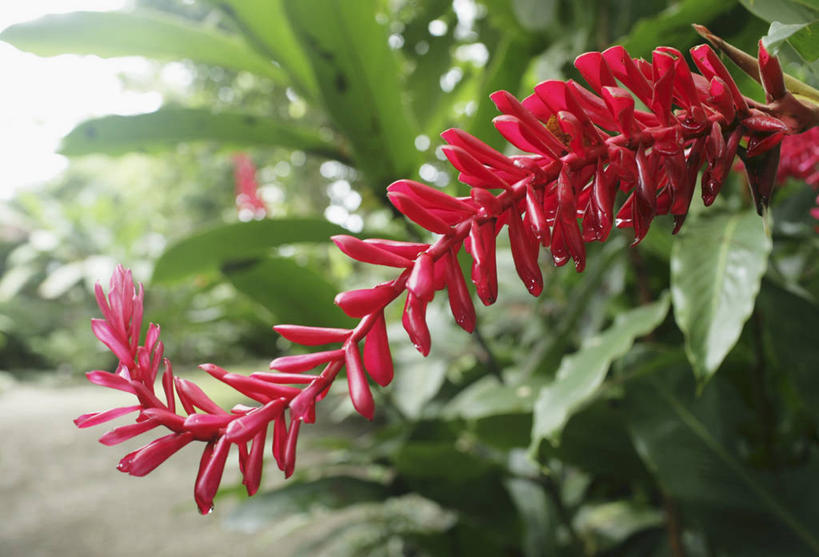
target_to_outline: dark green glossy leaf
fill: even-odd
[[[558,442],[562,429],[573,413],[591,399],[602,383],[612,361],[626,353],[637,338],[651,332],[663,321],[669,310],[669,300],[666,293],[658,302],[621,313],[611,327],[599,335],[586,339],[578,352],[564,357],[553,382],[540,390],[534,408],[534,421],[532,429],[532,449],[536,450],[542,440],[548,439],[554,443]]]
[[[225,520],[228,526],[241,531],[252,532],[268,527],[278,522],[300,514],[307,514],[319,508],[333,510],[360,503],[381,501],[389,495],[387,488],[383,484],[348,476],[334,476],[303,482],[294,480],[275,490],[259,494],[238,506]]]
[[[312,218],[280,218],[223,225],[192,235],[168,247],[155,264],[152,282],[159,283],[172,283],[200,274],[216,272],[225,262],[248,260],[270,253],[271,249],[281,245],[303,242],[326,242],[332,234],[345,234],[345,230],[322,219]]]
[[[292,123],[281,123],[254,115],[232,112],[216,113],[206,109],[180,108],[163,108],[155,112],[130,116],[111,115],[86,121],[78,125],[63,140],[60,151],[67,156],[101,153],[116,155],[134,151],[153,152],[176,147],[179,143],[199,141],[216,141],[228,146],[277,146],[304,151],[341,160],[346,159],[332,143],[326,141],[314,130],[301,127]]]
[[[395,53],[388,48],[387,30],[375,21],[377,4],[376,0],[357,0],[351,3],[340,0],[287,0],[287,13],[296,34],[307,54],[318,81],[321,97],[328,114],[338,128],[351,142],[357,163],[367,176],[373,189],[380,192],[393,180],[415,174],[417,152],[414,147],[415,131],[410,122],[399,82],[400,71]]]
[[[222,265],[222,270],[226,277],[238,290],[252,298],[272,313],[279,322],[295,324],[322,326],[349,326],[354,323],[332,302],[338,290],[318,270],[296,263],[293,259],[281,257],[267,257],[254,262]]]
[[[0,39],[22,49],[44,57],[62,54],[91,54],[103,57],[140,56],[166,61],[186,59],[239,71],[243,70],[286,83],[286,77],[282,71],[246,44],[241,38],[224,33],[214,28],[155,12],[137,11],[133,12],[79,12],[46,16],[37,20],[12,26],[0,33]]]
[[[686,352],[699,382],[708,381],[738,339],[745,322],[751,314],[772,245],[764,229],[762,220],[753,212],[745,211],[732,214],[706,215],[685,225],[672,248],[671,271],[671,289],[676,321],[686,338]]]
[[[638,451],[667,494],[681,506],[682,515],[702,526],[718,554],[752,556],[777,555],[812,555],[819,551],[819,515],[815,510],[816,482],[811,479],[817,472],[816,464],[795,468],[782,468],[774,474],[750,469],[737,456],[740,445],[737,433],[742,424],[743,406],[730,386],[723,384],[718,377],[706,386],[701,396],[696,396],[693,379],[684,367],[668,368],[663,375],[650,376],[630,384],[625,401],[630,428]]]

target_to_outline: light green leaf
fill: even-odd
[[[618,315],[613,325],[601,334],[586,339],[578,352],[564,357],[553,382],[541,389],[534,407],[534,420],[532,428],[532,450],[537,450],[542,440],[547,439],[557,444],[564,425],[573,414],[591,399],[602,383],[612,361],[628,352],[636,339],[651,332],[664,320],[669,308],[668,294],[664,294],[660,300],[649,305],[643,306]]]
[[[312,268],[296,263],[293,259],[281,257],[267,257],[254,262],[223,265],[222,271],[230,282],[240,291],[256,301],[272,313],[279,322],[295,324],[323,326],[351,326],[351,320],[332,302],[338,289],[325,278],[323,274]]]
[[[766,37],[763,37],[763,42],[766,48],[776,54],[783,43],[787,41],[799,54],[805,61],[811,62],[819,58],[819,21],[815,21],[811,23],[795,24],[783,24],[777,21],[773,21]]]
[[[816,0],[740,0],[743,6],[756,16],[766,21],[771,22],[777,21],[786,24],[799,24],[812,22],[819,17],[819,2]]]
[[[539,557],[545,555],[552,555],[555,550],[556,544],[557,517],[553,505],[546,495],[542,486],[532,480],[521,478],[511,478],[503,482],[521,518],[523,529],[523,548],[525,557]]]
[[[232,146],[252,146],[257,145],[278,146],[305,151],[335,159],[344,160],[345,156],[331,143],[324,140],[315,130],[288,123],[281,123],[254,115],[232,112],[215,113],[206,109],[178,108],[163,108],[152,113],[129,116],[112,115],[85,121],[73,129],[63,140],[61,152],[68,156],[102,153],[116,155],[134,151],[151,152],[175,147],[179,143],[197,141],[216,141]]]
[[[367,176],[373,189],[381,193],[390,181],[415,174],[417,152],[414,146],[415,131],[402,98],[402,88],[399,83],[400,70],[395,53],[388,48],[387,30],[375,21],[377,1],[373,0],[287,0],[287,14],[300,41],[308,55],[318,81],[322,99],[328,114],[342,133],[347,136],[352,144],[356,161]]]
[[[471,384],[456,395],[447,405],[444,415],[450,418],[458,417],[466,419],[478,419],[498,415],[531,412],[537,395],[544,381],[539,377],[533,377],[522,383],[513,385],[501,384],[495,376],[486,376]]]
[[[269,527],[276,523],[300,514],[306,515],[318,509],[338,509],[361,503],[383,501],[389,495],[386,487],[382,484],[349,476],[332,476],[304,482],[294,480],[275,490],[259,494],[243,503],[230,513],[226,519],[226,525],[231,528],[250,533]]]
[[[155,265],[152,282],[157,283],[173,283],[200,274],[217,272],[219,267],[228,262],[246,260],[269,254],[271,249],[280,245],[304,242],[326,242],[331,235],[346,233],[345,229],[321,219],[313,218],[280,218],[223,225],[195,234],[180,241],[166,249]]]
[[[676,321],[685,336],[686,353],[700,383],[709,380],[738,339],[745,322],[751,314],[772,245],[771,240],[765,233],[762,220],[751,210],[740,213],[704,216],[686,225],[672,247],[671,268],[671,289]]]
[[[260,52],[273,58],[291,77],[296,86],[308,97],[313,98],[318,95],[318,86],[307,57],[293,32],[284,8],[284,0],[209,0],[228,14],[237,24],[248,43]]]
[[[251,48],[241,39],[212,28],[176,17],[148,11],[128,12],[79,12],[46,16],[37,20],[12,26],[0,33],[0,39],[26,51],[42,56],[52,56],[62,54],[93,54],[101,57],[140,56],[166,61],[189,59],[195,62],[219,66],[238,71],[246,71],[287,83],[284,72]]]

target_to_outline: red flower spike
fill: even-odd
[[[377,314],[377,317],[365,339],[363,354],[364,367],[374,381],[382,387],[387,385],[392,381],[394,372],[392,358],[389,345],[385,319],[382,311]]]
[[[345,358],[350,398],[356,411],[369,420],[372,420],[374,416],[374,403],[371,391],[367,381],[358,345],[354,342],[348,342],[345,346]]]
[[[391,184],[389,195],[401,213],[439,237],[429,244],[337,236],[332,239],[344,253],[357,261],[400,268],[399,276],[378,286],[338,294],[336,304],[360,322],[352,330],[286,325],[275,328],[285,337],[304,345],[344,343],[341,349],[278,358],[271,363],[283,373],[234,374],[208,363],[202,369],[260,404],[223,410],[193,383],[174,377],[170,362],[164,359],[159,327],[150,323],[144,341],[140,342],[144,292],[121,265],[112,273],[108,296],[98,284],[93,290],[104,319],[92,321],[92,332],[117,356],[116,372],[94,371],[87,375],[92,382],[134,394],[139,405],[79,416],[77,426],[90,426],[139,410],[135,423],[114,429],[99,440],[106,444],[118,443],[161,426],[171,432],[125,457],[121,467],[135,474],[145,474],[190,439],[205,442],[194,494],[199,510],[210,511],[231,442],[237,445],[244,484],[252,494],[259,486],[266,432],[273,421],[271,446],[274,458],[287,477],[293,474],[300,424],[314,422],[317,406],[346,364],[350,394],[358,411],[370,418],[374,411],[367,374],[383,386],[392,380],[393,369],[383,308],[407,290],[403,324],[417,348],[426,356],[432,343],[425,318],[427,304],[438,290],[448,289],[450,307],[457,323],[469,332],[475,328],[475,312],[457,256],[462,244],[473,259],[471,277],[482,303],[489,305],[497,299],[496,236],[508,225],[515,266],[528,288],[537,295],[542,280],[537,262],[540,245],[549,246],[556,266],[573,259],[579,272],[585,263],[585,241],[605,240],[612,226],[633,227],[637,242],[644,236],[656,214],[673,213],[676,233],[685,221],[698,175],[707,160],[702,189],[706,204],[714,201],[737,152],[744,161],[757,209],[761,212],[772,195],[780,150],[783,154],[782,175],[794,175],[819,185],[815,135],[782,140],[791,133],[815,125],[816,117],[781,88],[778,63],[761,48],[760,66],[770,100],[767,106],[745,100],[717,56],[705,46],[691,50],[704,75],[692,73],[679,51],[665,47],[656,49],[651,62],[632,59],[621,46],[577,58],[576,65],[598,95],[572,81],[544,83],[522,103],[502,90],[491,96],[504,115],[494,121],[504,136],[528,154],[507,157],[462,130],[448,130],[441,135],[452,146],[444,149],[471,189],[470,197],[456,198],[418,182],[403,180]],[[164,401],[155,396],[154,383],[162,363]],[[618,189],[628,197],[614,217],[614,200]],[[636,110],[633,94],[653,112]],[[177,396],[188,417],[175,414]],[[320,373],[298,375],[321,365]],[[504,189],[498,196],[485,189],[494,187]]]
[[[325,344],[345,341],[352,331],[347,329],[318,327],[312,327],[296,325],[278,325],[273,327],[274,330],[288,340],[297,344],[308,346],[321,345]]]

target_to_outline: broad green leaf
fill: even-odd
[[[745,322],[751,314],[772,245],[771,240],[765,233],[762,220],[752,210],[739,213],[704,216],[686,225],[672,246],[671,269],[671,291],[676,321],[685,336],[686,353],[701,384],[711,377],[738,339]]]
[[[766,21],[771,22],[777,21],[786,24],[796,24],[809,23],[819,18],[819,2],[816,0],[740,0],[743,6],[756,16]]]
[[[547,439],[557,444],[564,426],[573,413],[590,400],[602,383],[613,360],[624,355],[631,347],[636,339],[653,331],[663,320],[668,313],[669,298],[665,293],[659,301],[620,314],[610,328],[598,335],[586,339],[578,352],[564,357],[553,382],[540,390],[534,408],[534,420],[532,430],[532,449],[536,451],[542,440]]]
[[[322,219],[312,218],[280,218],[223,225],[192,235],[170,246],[160,257],[155,265],[152,279],[153,283],[173,283],[200,274],[217,272],[224,263],[251,259],[270,253],[271,249],[280,245],[304,242],[326,242],[331,235],[345,233],[345,230]]]
[[[521,383],[513,385],[501,384],[495,376],[485,376],[459,392],[447,405],[444,415],[450,418],[478,419],[496,415],[531,412],[537,395],[544,381],[539,375]]]
[[[376,0],[286,0],[287,14],[300,41],[308,55],[317,78],[323,102],[329,116],[341,132],[348,137],[352,145],[356,162],[368,177],[371,187],[380,194],[390,181],[415,174],[416,153],[414,146],[415,130],[408,117],[408,111],[403,101],[398,60],[387,44],[387,30],[375,21],[377,4]]]
[[[583,538],[592,542],[597,552],[605,552],[617,546],[636,533],[647,529],[663,527],[664,521],[664,516],[658,509],[642,504],[627,500],[604,502],[585,505],[578,510],[575,519],[575,527]]]
[[[0,39],[26,51],[42,56],[52,56],[62,54],[93,54],[101,57],[140,56],[166,61],[189,59],[195,62],[219,66],[238,71],[247,71],[283,82],[287,81],[283,71],[248,46],[242,39],[201,24],[196,24],[180,18],[149,11],[128,12],[79,12],[46,16],[37,20],[12,26],[0,33]]]
[[[259,303],[273,314],[278,322],[307,325],[324,326],[351,326],[351,320],[332,302],[338,289],[324,278],[323,274],[312,268],[296,263],[292,258],[278,257],[266,257],[254,262],[223,265],[222,270],[226,277],[237,289]]]
[[[661,376],[650,376],[630,384],[624,404],[633,438],[639,453],[670,498],[680,505],[683,516],[702,527],[707,534],[716,554],[752,556],[783,555],[795,556],[814,555],[819,551],[819,518],[815,512],[817,463],[796,467],[782,465],[773,473],[750,469],[736,455],[747,448],[740,443],[744,407],[732,385],[722,385],[719,376],[707,385],[700,396],[696,396],[692,377],[685,367],[671,367]]]
[[[254,115],[232,112],[215,113],[207,109],[181,108],[163,108],[152,113],[129,116],[115,115],[92,119],[79,124],[63,140],[60,151],[68,156],[102,153],[116,155],[134,151],[149,152],[172,148],[182,142],[205,141],[216,141],[232,146],[253,146],[257,145],[278,146],[305,151],[335,159],[344,160],[345,156],[331,143],[326,141],[314,130],[290,123],[281,123]]]
[[[311,99],[318,95],[318,85],[312,72],[306,55],[294,34],[285,12],[283,0],[209,0],[234,19],[248,43],[262,53],[274,59],[291,77],[296,86]]]
[[[228,526],[240,531],[253,532],[269,527],[276,523],[300,514],[307,514],[318,509],[334,510],[360,503],[383,501],[388,495],[387,488],[382,484],[349,476],[332,476],[304,482],[293,480],[281,487],[272,491],[261,493],[239,505],[225,520]]]
[[[409,365],[401,365],[401,369],[394,379],[392,386],[393,401],[407,418],[415,419],[421,416],[425,405],[437,394],[444,382],[447,369],[446,362],[440,359],[431,358],[418,361],[413,353],[409,358],[401,358],[400,353],[396,353],[396,360]]]
[[[775,20],[771,25],[767,36],[762,38],[766,48],[776,53],[786,40],[799,54],[805,61],[811,62],[819,58],[819,21],[815,21],[811,23],[795,24],[783,24]]]
[[[628,35],[620,42],[632,56],[648,57],[654,48],[664,44],[683,45],[693,42],[696,37],[696,32],[690,27],[692,23],[706,24],[736,7],[736,0],[722,0],[718,1],[710,0],[683,0],[674,4],[655,16],[638,21]]]

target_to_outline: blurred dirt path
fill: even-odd
[[[96,441],[109,428],[105,425],[83,430],[76,428],[71,420],[83,413],[132,404],[129,395],[93,386],[53,387],[18,384],[0,393],[0,557],[98,557],[187,557],[274,555],[285,549],[279,541],[271,552],[271,541],[261,534],[251,536],[222,529],[219,522],[231,506],[231,502],[217,500],[217,510],[209,516],[201,517],[195,509],[192,492],[202,444],[189,445],[145,478],[135,478],[118,472],[115,467],[120,457],[145,443],[148,436],[114,447],[104,447]],[[225,474],[225,485],[236,485],[240,476],[232,453]],[[128,423],[132,416],[111,423]],[[264,484],[277,481],[268,477]]]

